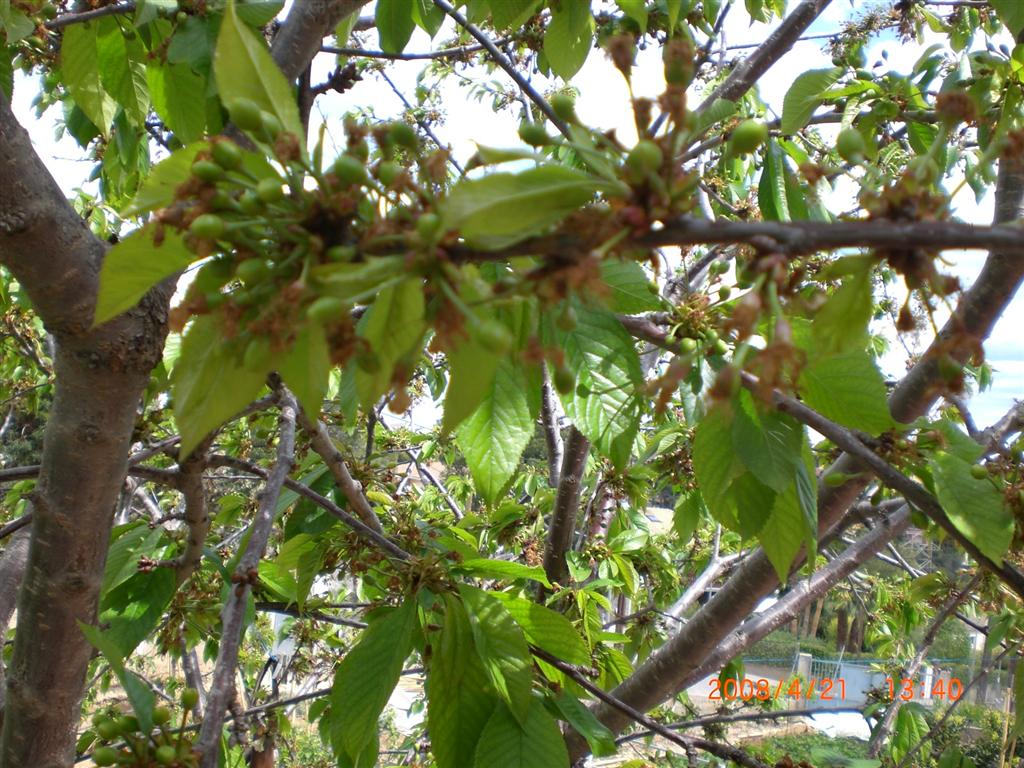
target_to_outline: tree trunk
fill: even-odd
[[[25,569],[30,543],[29,528],[23,527],[11,536],[0,560],[0,639],[5,638],[7,629],[15,609],[16,599]],[[0,726],[2,726],[5,697],[5,675],[2,661],[0,661]]]
[[[824,596],[815,602],[816,603],[807,636],[812,639],[816,638],[825,601]]]
[[[837,612],[837,623],[836,646],[836,651],[840,652],[844,650],[848,641],[849,629],[848,614],[845,607],[840,607]]]

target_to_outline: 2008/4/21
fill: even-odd
[[[713,678],[709,682],[712,689],[708,696],[709,700],[755,700],[765,701],[782,697],[811,699],[817,686],[821,691],[817,697],[821,700],[834,700],[833,689],[838,688],[838,699],[845,699],[845,680],[841,678],[831,678],[811,679],[805,690],[801,681],[797,679],[787,685],[781,679],[773,688],[772,681],[764,678],[755,680],[746,678],[740,681],[734,678],[723,680]]]
[[[896,679],[887,676],[886,680],[891,701],[897,698],[907,702],[915,697],[915,689],[920,688],[920,696],[924,697],[926,692],[925,683],[906,678]],[[962,697],[964,690],[962,682],[957,678],[950,678],[947,683],[940,679],[932,685],[930,696],[937,698],[947,698],[952,701],[956,701]]]

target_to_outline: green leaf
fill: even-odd
[[[778,494],[768,486],[763,483],[751,472],[745,472],[734,480],[729,489],[728,500],[735,510],[736,525],[731,525],[726,518],[722,520],[723,524],[730,526],[746,539],[759,535],[770,517]]]
[[[328,295],[350,301],[364,302],[377,294],[380,287],[398,274],[404,261],[404,256],[386,256],[384,257],[368,257],[364,262],[327,264],[312,268],[311,273],[316,280],[316,285],[321,295]]]
[[[850,428],[877,435],[891,428],[894,422],[889,412],[886,389],[883,377],[867,350],[856,350],[844,354],[827,356],[812,355],[801,373],[800,382],[800,393],[807,405],[831,420]]]
[[[97,34],[98,25],[90,23],[69,25],[64,31],[61,46],[61,66],[64,83],[75,102],[90,121],[106,136],[117,111],[117,104],[104,88],[100,76]]]
[[[427,722],[433,754],[439,768],[473,768],[475,750],[481,734],[497,703],[485,670],[476,652],[468,618],[462,605],[451,596],[446,596],[444,623],[438,638],[432,642],[432,653],[426,680],[427,704]]]
[[[375,20],[381,49],[389,53],[400,53],[408,42],[415,27],[415,22],[413,16],[413,3],[408,0],[378,0],[376,7]]]
[[[415,24],[424,30],[433,39],[440,29],[446,17],[444,11],[433,3],[432,0],[415,0],[413,7],[413,17]]]
[[[1024,5],[1018,0],[990,0],[990,5],[995,9],[996,13],[999,18],[1015,38],[1024,30]]]
[[[330,696],[333,715],[332,743],[341,746],[351,760],[356,762],[378,732],[378,719],[400,678],[403,663],[412,649],[413,635],[419,624],[415,599],[407,599],[403,604],[386,615],[370,623],[357,644],[346,654],[337,670]]]
[[[639,392],[643,384],[643,374],[632,338],[615,316],[605,310],[593,309],[574,300],[573,304],[577,317],[577,326],[569,331],[562,331],[549,322],[545,326],[546,341],[563,349],[567,366],[576,378],[576,389],[560,397],[568,418],[592,443],[597,451],[611,460],[617,468],[623,468],[629,460],[638,429],[641,407]]]
[[[608,260],[601,263],[602,278],[610,290],[608,305],[612,311],[625,314],[634,314],[662,309],[663,303],[655,287],[652,291],[652,282],[639,263],[631,261]]]
[[[697,113],[696,125],[694,129],[694,135],[699,136],[716,124],[730,117],[736,112],[737,106],[736,102],[727,99],[717,98],[711,105]]]
[[[9,101],[12,99],[14,74],[13,61],[14,53],[13,49],[0,44],[0,94]]]
[[[161,568],[147,572],[139,572],[138,561],[133,561],[133,574],[116,588],[104,594],[101,602],[99,622],[104,628],[104,635],[116,646],[123,657],[127,657],[144,641],[163,619],[164,612],[177,590],[177,586],[173,569]],[[163,548],[155,554],[161,555]]]
[[[125,668],[124,659],[116,645],[98,628],[79,621],[78,626],[90,644],[103,654],[126,694],[138,720],[140,729],[147,734],[153,727],[152,715],[155,704],[155,695],[149,686],[136,675]]]
[[[356,386],[360,402],[365,410],[371,409],[390,386],[396,363],[412,352],[421,339],[424,331],[424,298],[422,285],[418,279],[410,278],[381,291],[360,321],[357,334],[367,341],[372,352],[376,357],[376,370],[369,371],[359,366],[356,370]]]
[[[807,537],[807,525],[798,496],[796,480],[786,490],[776,496],[767,520],[758,535],[759,541],[781,582],[785,583],[788,578],[788,573],[793,561]]]
[[[177,150],[157,164],[143,181],[132,202],[123,212],[123,216],[133,216],[168,206],[174,201],[177,188],[192,176],[191,167],[198,152],[207,146],[207,142],[196,142]]]
[[[444,403],[444,413],[442,421],[442,433],[447,434],[461,423],[480,406],[484,399],[494,393],[494,381],[501,358],[475,335],[473,328],[469,328],[470,338],[462,338],[454,348],[446,352],[450,368],[450,377]]]
[[[773,139],[767,143],[764,153],[764,163],[758,187],[758,204],[765,219],[776,221],[789,221],[791,218],[786,190],[785,175],[785,162],[779,143]]]
[[[732,427],[732,415],[726,405],[717,405],[710,410],[696,427],[693,446],[693,467],[703,499],[712,515],[721,522],[733,519],[734,513],[728,492],[734,478],[743,472],[742,466],[733,448]]]
[[[315,419],[320,412],[327,387],[331,361],[323,327],[314,323],[307,323],[299,332],[291,349],[277,369],[285,382],[295,395],[303,409],[311,419]]]
[[[615,755],[618,749],[613,733],[602,723],[596,717],[591,710],[565,689],[562,689],[552,700],[564,719],[581,735],[585,738],[594,757],[605,757]]]
[[[221,100],[226,105],[239,98],[247,98],[277,117],[286,130],[292,133],[304,144],[305,138],[293,89],[273,60],[264,43],[238,16],[235,2],[229,0],[222,21],[214,57],[214,72]]]
[[[499,249],[523,240],[562,220],[565,216],[587,203],[605,185],[580,171],[560,166],[542,166],[518,174],[496,173],[477,179],[459,181],[441,206],[445,229],[459,230],[470,245],[485,249]]]
[[[947,515],[958,530],[986,556],[1000,565],[1012,541],[1015,528],[1014,517],[1004,504],[1002,495],[989,479],[975,479],[970,473],[970,465],[952,454],[940,450],[929,463],[933,475],[937,497]]]
[[[537,0],[499,0],[491,4],[491,19],[495,28],[501,31],[518,29],[534,14],[537,6]]]
[[[564,615],[530,600],[513,596],[507,593],[494,593],[522,629],[530,643],[555,656],[570,663],[580,665],[589,665],[592,661],[588,646],[574,626]]]
[[[648,18],[648,11],[644,0],[616,0],[616,3],[626,16],[636,22],[641,34],[646,34]]]
[[[792,483],[795,470],[801,459],[802,427],[791,417],[774,410],[761,411],[748,391],[742,391],[738,400],[738,406],[735,410],[732,428],[733,447],[742,462],[760,482],[780,493]]]
[[[807,125],[816,109],[822,102],[821,94],[835,83],[842,75],[844,70],[837,67],[806,71],[796,78],[784,97],[781,127],[781,133],[785,135],[795,134]]]
[[[1017,702],[1024,702],[1024,665],[1018,663],[1015,668],[1014,683],[1014,693]],[[1024,706],[1017,706],[1016,710],[1010,738],[1015,739],[1024,734]]]
[[[690,541],[707,511],[701,495],[696,492],[689,492],[679,497],[674,507],[673,522],[672,526],[681,543],[686,543]]]
[[[98,61],[102,82],[107,92],[122,106],[134,125],[143,126],[149,110],[149,96],[144,59],[146,54],[137,36],[132,41],[127,41],[120,25],[112,18],[104,18],[98,24],[97,39]]]
[[[148,290],[161,281],[181,271],[196,258],[185,246],[177,231],[162,229],[162,242],[158,245],[154,243],[154,233],[158,230],[154,224],[148,224],[119,242],[107,252],[101,267],[94,324],[99,325],[135,306]]]
[[[523,367],[506,360],[498,366],[489,391],[484,394],[482,401],[475,411],[459,428],[456,435],[456,441],[466,460],[477,491],[488,505],[493,505],[504,491],[519,464],[520,456],[533,435],[534,426],[527,389],[529,385]]]
[[[225,344],[223,330],[215,318],[208,315],[195,318],[183,338],[180,356],[172,373],[171,386],[175,419],[181,436],[180,455],[187,456],[206,435],[232,417],[254,400],[263,387],[267,371],[251,371],[242,365],[241,356],[235,346]]]
[[[516,718],[508,708],[500,703],[489,719],[479,740],[476,752],[475,764],[476,768],[568,768],[569,758],[565,743],[556,722],[539,701],[527,699],[528,709],[521,718]]]
[[[476,558],[463,561],[456,567],[472,575],[483,578],[490,578],[508,581],[513,581],[521,579],[529,579],[540,583],[550,588],[551,586],[542,567],[538,566],[529,566],[513,561]]]
[[[271,22],[280,12],[284,6],[283,0],[240,0],[237,4],[236,8],[239,18],[250,26],[260,28]]]
[[[460,584],[458,588],[467,611],[476,649],[492,684],[519,722],[525,723],[530,710],[532,682],[532,657],[523,631],[501,601],[492,594],[466,584]]]
[[[811,326],[813,338],[816,344],[815,354],[822,355],[865,349],[869,338],[868,326],[873,310],[871,275],[872,257],[845,257],[833,267],[846,276],[841,285],[818,311]]]
[[[552,9],[551,17],[544,35],[543,50],[553,72],[564,80],[569,81],[584,64],[591,50],[595,25],[591,9],[590,0],[563,0],[558,6]]]
[[[188,63],[167,63],[148,67],[147,74],[149,89],[155,111],[180,142],[185,143],[197,141],[204,135],[207,123],[205,94],[207,87],[207,77],[196,72]]]

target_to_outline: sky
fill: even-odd
[[[445,120],[433,128],[442,142],[450,144],[457,159],[465,160],[476,151],[475,140],[490,146],[520,146],[517,133],[519,115],[495,114],[488,99],[472,99],[468,88],[454,80],[439,86]],[[1024,345],[1017,333],[1024,324],[1024,294],[1019,294],[985,345],[987,357],[995,372],[992,390],[975,395],[969,405],[980,427],[993,423],[1011,407],[1015,398],[1024,397]],[[618,138],[628,145],[636,139],[625,80],[601,52],[595,50],[571,84],[580,91],[576,109],[584,123],[606,129],[616,128]],[[68,193],[84,184],[93,167],[71,138],[54,139],[60,109],[52,108],[39,120],[30,105],[35,92],[34,84],[19,74],[16,83],[13,108],[22,124],[29,129],[36,149],[63,189]],[[369,73],[348,94],[329,94],[319,99],[312,115],[315,132],[318,117],[328,122],[328,136],[338,145],[342,140],[339,117],[350,109],[371,104],[377,117],[384,118],[400,115],[405,107],[387,82],[375,73]],[[783,97],[797,76],[806,70],[833,66],[821,40],[798,42],[792,51],[771,69],[759,84],[760,96],[773,112],[780,113]],[[927,47],[941,38],[929,35],[922,43],[902,43],[889,34],[876,38],[867,51],[868,66],[882,60],[883,49],[888,55],[879,71],[908,72]],[[635,95],[656,97],[663,88],[659,50],[653,47],[639,53],[633,79]],[[751,24],[741,11],[729,16],[723,30],[728,46],[762,42],[775,25]],[[868,5],[860,0],[834,0],[808,31],[808,35],[839,31],[841,23]],[[990,224],[992,209],[991,195],[976,203],[973,192],[967,187],[954,201],[954,215],[963,221]],[[973,281],[984,259],[983,252],[946,252],[949,269],[960,277],[965,287]],[[411,101],[423,62],[397,62],[386,70],[391,81]],[[432,43],[426,34],[417,29],[406,50],[427,51],[451,37],[452,26],[445,25]],[[887,375],[897,379],[904,369],[905,352],[897,341],[880,363]],[[852,183],[838,186],[829,205],[835,211],[850,208]],[[314,83],[325,79],[334,66],[335,57],[322,53],[314,63]],[[489,74],[478,68],[465,71],[471,78],[496,80],[507,86],[511,81],[499,70]],[[537,90],[543,93],[562,85],[535,74],[531,77]],[[375,31],[370,31],[361,38],[365,48],[379,48]],[[362,13],[372,13],[372,2]]]

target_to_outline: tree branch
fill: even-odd
[[[207,509],[205,491],[203,484],[203,473],[206,467],[206,459],[213,435],[202,441],[180,465],[178,487],[184,498],[185,510],[185,519],[189,532],[184,549],[176,562],[176,580],[179,585],[186,581],[200,564],[202,560],[206,537],[210,526],[210,521]]]
[[[934,643],[943,624],[955,613],[957,609],[971,594],[981,580],[980,574],[976,574],[962,590],[951,592],[934,618],[924,636],[918,644],[915,656],[903,666],[897,679],[902,680],[913,679],[925,657]],[[867,757],[873,759],[878,757],[885,739],[888,734],[903,703],[902,697],[896,696],[886,709],[881,721],[873,731],[869,743]]]
[[[575,428],[571,427],[566,445],[554,508],[549,526],[543,561],[543,566],[549,580],[553,584],[566,585],[569,576],[566,555],[571,546],[580,498],[582,480],[590,447],[590,441]]]
[[[205,714],[196,747],[201,755],[201,768],[215,768],[218,760],[218,746],[228,704],[233,699],[234,679],[242,635],[245,610],[249,594],[258,577],[258,565],[263,556],[273,528],[277,500],[293,465],[295,444],[295,423],[298,407],[292,395],[282,386],[279,390],[281,409],[279,420],[279,437],[276,462],[267,479],[257,512],[250,527],[248,544],[237,565],[232,578],[234,585],[221,613],[222,632]]]
[[[557,488],[564,454],[564,445],[559,424],[557,396],[551,381],[550,373],[547,366],[542,366],[543,384],[541,406],[541,423],[547,448],[547,456],[549,472],[549,485],[553,488]]]
[[[272,57],[287,79],[292,80],[298,78],[320,49],[324,38],[343,20],[364,6],[369,0],[296,0],[292,6],[273,42]]]
[[[305,413],[300,411],[299,424],[310,438],[312,447],[325,463],[348,502],[364,524],[379,534],[384,533],[380,522],[362,491],[360,484],[356,482],[350,473],[342,455],[335,446],[328,433],[325,425],[319,420],[311,420]]]
[[[997,576],[1020,596],[1024,599],[1024,574],[1007,562],[997,563],[986,555],[966,536],[960,531],[948,516],[937,499],[922,486],[896,469],[876,454],[849,430],[827,419],[798,401],[777,391],[773,392],[773,402],[779,410],[792,416],[798,421],[819,432],[877,476],[882,482],[898,492],[911,504],[939,526],[984,568]],[[743,371],[741,375],[744,385],[753,390],[760,386],[759,379]]]
[[[560,132],[565,138],[572,139],[568,127],[554,112],[542,95],[536,91],[527,79],[522,75],[511,61],[500,51],[495,43],[483,32],[477,27],[471,23],[447,0],[433,0],[434,4],[440,8],[460,26],[479,42],[500,68],[506,72],[522,91]]]
[[[744,95],[760,78],[769,69],[785,54],[786,54],[829,4],[832,0],[806,0],[796,7],[754,52],[738,64],[729,75],[704,101],[696,111],[699,115],[720,99],[735,101]]]
[[[532,653],[563,672],[589,693],[609,707],[614,709],[628,719],[642,725],[650,731],[683,748],[688,752],[694,749],[699,749],[722,759],[731,761],[747,768],[768,768],[768,766],[740,748],[703,739],[684,736],[673,731],[670,727],[656,721],[594,684],[575,667],[536,647],[531,647]]]

